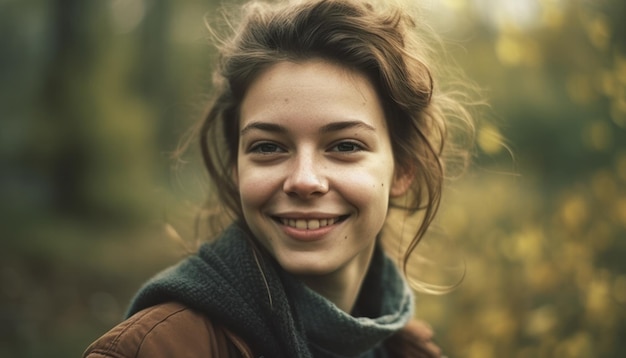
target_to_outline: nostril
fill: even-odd
[[[328,182],[325,173],[325,169],[322,164],[324,164],[316,154],[316,149],[307,148],[303,148],[297,152],[298,154],[292,158],[291,166],[283,184],[283,191],[292,196],[307,197],[323,194],[328,190]]]
[[[305,197],[321,195],[328,191],[328,186],[320,183],[321,184],[309,185],[301,185],[303,184],[288,186],[284,186],[284,191],[290,196],[296,196]]]
[[[322,194],[328,191],[328,183],[326,180],[316,176],[302,177],[301,175],[300,177],[292,176],[286,180],[283,186],[283,191],[290,195],[304,196],[304,197],[313,195],[318,194]]]

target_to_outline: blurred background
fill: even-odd
[[[193,218],[204,199],[202,168],[192,154],[187,163],[170,159],[180,140],[201,115],[209,97],[213,56],[203,19],[218,16],[218,1],[203,0],[0,0],[0,228],[0,357],[78,357],[87,345],[119,321],[134,290],[154,273],[182,257],[193,244]],[[617,0],[424,0],[424,17],[441,35],[451,56],[481,89],[490,106],[478,120],[477,151],[474,167],[461,179],[451,183],[438,223],[454,239],[466,268],[465,280],[457,290],[441,297],[420,294],[417,314],[435,327],[439,343],[449,357],[622,357],[626,347],[626,20],[626,2]]]

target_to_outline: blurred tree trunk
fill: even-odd
[[[60,213],[110,220],[130,221],[135,214],[144,215],[149,203],[151,183],[154,179],[153,168],[158,151],[154,133],[162,121],[160,108],[166,101],[167,74],[166,33],[167,8],[164,1],[155,1],[139,15],[137,29],[131,28],[128,33],[116,33],[112,23],[111,2],[72,0],[55,0],[51,14],[54,18],[50,36],[54,54],[46,72],[45,84],[42,91],[42,114],[38,124],[40,129],[34,141],[32,158],[43,175],[49,176],[52,209]],[[136,32],[144,26],[142,19],[147,24],[144,35],[138,39]],[[39,137],[45,137],[44,142],[52,143],[52,147],[38,145],[41,141]]]
[[[42,116],[37,124],[39,128],[32,144],[33,157],[29,159],[35,161],[35,166],[41,170],[41,175],[48,176],[52,198],[52,209],[68,213],[79,213],[88,205],[80,189],[86,178],[86,172],[90,170],[89,135],[88,127],[89,112],[95,107],[87,79],[94,66],[94,60],[98,53],[98,23],[102,21],[103,3],[98,1],[68,0],[54,0],[51,10],[51,31],[48,38],[53,54],[47,69],[41,96]],[[39,145],[41,139],[46,143],[52,143],[52,148]]]

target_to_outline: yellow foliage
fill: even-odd
[[[568,77],[566,85],[566,89],[570,97],[574,102],[582,104],[586,104],[590,102],[595,99],[596,95],[595,91],[592,86],[591,81],[588,77],[582,74],[573,74]]]
[[[541,16],[541,22],[543,26],[553,29],[557,29],[562,27],[564,22],[564,15],[562,9],[558,8],[553,2],[542,1],[543,9]]]
[[[600,86],[604,94],[609,97],[614,97],[617,93],[619,84],[618,84],[616,76],[612,70],[602,70],[599,76]]]
[[[515,243],[514,249],[515,251],[515,256],[520,260],[522,260],[528,263],[533,263],[538,261],[542,257],[543,249],[544,235],[540,228],[532,228],[532,227],[516,235],[513,239]]]
[[[514,36],[513,34],[501,33],[498,38],[495,44],[495,50],[498,60],[503,64],[509,66],[519,66],[521,65],[536,66],[541,64],[542,60],[541,52],[538,46],[531,38],[519,36]]]
[[[617,185],[613,175],[610,171],[606,170],[600,170],[593,175],[591,183],[592,190],[596,197],[602,201],[606,202],[610,202],[616,197],[617,191]]]
[[[526,333],[532,336],[542,336],[549,333],[556,325],[558,321],[558,316],[556,311],[554,307],[550,305],[545,305],[534,310],[530,312],[526,323],[525,328]]]
[[[560,251],[559,260],[555,262],[555,266],[558,267],[562,276],[570,277],[572,274],[576,284],[580,291],[584,292],[593,274],[593,268],[590,261],[593,254],[584,243],[570,241],[562,244]]]
[[[562,341],[557,347],[554,353],[554,357],[569,358],[584,358],[593,357],[592,350],[591,338],[589,332],[579,332],[568,338]]]
[[[611,33],[610,26],[608,20],[605,15],[599,14],[584,14],[582,19],[590,41],[597,49],[603,50],[607,48],[609,44]]]
[[[465,209],[459,206],[449,207],[445,214],[446,229],[450,236],[454,238],[458,237],[462,237],[462,235],[466,234],[469,226],[469,220],[468,215]]]
[[[622,99],[618,99],[612,101],[610,108],[610,115],[613,122],[617,125],[623,128],[626,128],[626,100]]]
[[[559,273],[550,262],[542,261],[543,262],[532,264],[527,263],[525,266],[525,281],[530,289],[539,293],[542,292],[548,292],[553,291],[555,287],[559,284],[559,280],[563,279],[559,277]]]
[[[460,11],[466,8],[467,4],[467,0],[443,0],[442,2],[445,6],[454,11]]]
[[[604,219],[598,219],[593,222],[591,227],[587,235],[590,245],[589,244],[590,249],[595,249],[596,253],[604,250],[614,243],[614,239],[615,231],[613,223],[603,218]]]
[[[618,79],[621,83],[626,85],[626,57],[618,53],[615,54],[614,61],[616,79]]]
[[[606,121],[600,120],[594,120],[587,126],[584,133],[585,143],[587,146],[589,148],[596,151],[604,151],[611,148],[613,141],[613,135],[611,129]]]
[[[585,304],[587,315],[590,320],[602,320],[606,319],[608,314],[610,314],[610,288],[609,273],[605,271],[602,271],[598,274],[596,274],[589,284],[586,291],[586,299]]]
[[[505,65],[514,66],[520,65],[522,62],[523,50],[521,44],[517,41],[509,36],[501,35],[495,45],[496,54],[501,63]]]
[[[490,154],[497,154],[503,149],[503,145],[502,136],[497,128],[487,125],[480,128],[478,134],[478,145],[485,153]]]
[[[495,357],[494,350],[492,346],[488,343],[483,341],[477,341],[469,346],[468,351],[467,358],[491,358]]]
[[[613,298],[620,304],[626,304],[626,275],[620,275],[616,277],[615,278],[613,282],[612,289]]]
[[[512,317],[510,312],[504,308],[492,305],[479,314],[478,322],[484,335],[486,335],[496,339],[499,341],[511,339],[517,327],[517,321]]]
[[[581,226],[587,222],[589,216],[586,199],[580,195],[574,194],[567,198],[563,203],[561,207],[560,214],[562,221],[566,228],[572,231],[576,231],[580,230]]]
[[[626,197],[621,197],[615,201],[613,209],[613,212],[618,222],[625,228],[626,228]]]
[[[620,151],[616,156],[615,164],[616,170],[618,176],[621,181],[626,182],[626,151]]]

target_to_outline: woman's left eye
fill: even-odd
[[[354,152],[359,151],[363,149],[363,147],[356,143],[352,142],[340,142],[331,148],[331,151],[342,152]]]

